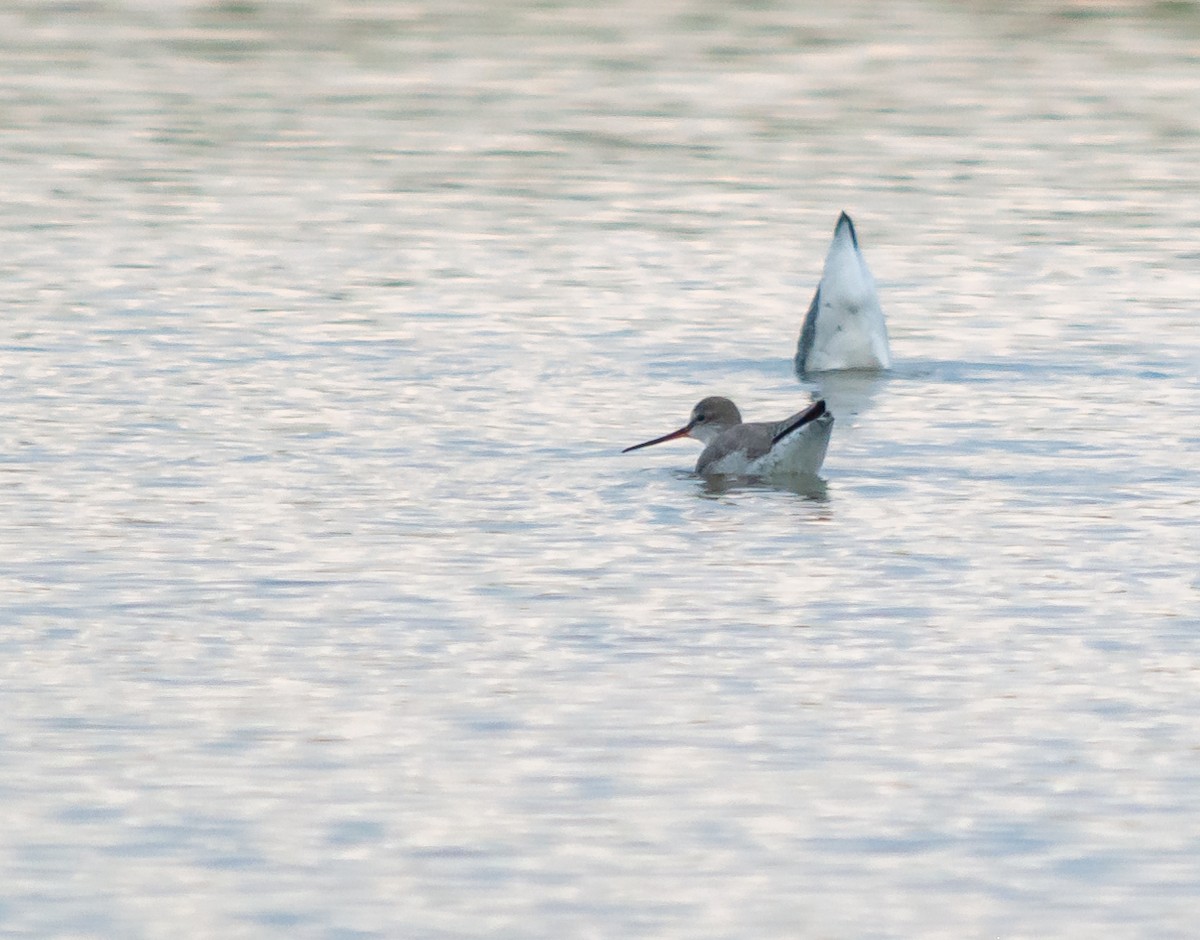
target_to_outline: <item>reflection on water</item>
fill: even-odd
[[[810,475],[782,475],[774,476],[769,480],[723,475],[697,477],[699,483],[697,492],[706,497],[720,497],[731,493],[752,492],[756,490],[779,490],[795,494],[811,500],[823,501],[827,499],[827,482],[819,477]]]
[[[800,381],[805,384],[814,386],[814,396],[825,399],[830,410],[837,417],[852,417],[869,410],[876,396],[885,390],[890,374],[885,371],[842,371],[815,374]]]
[[[6,307],[0,326],[1,637],[0,926],[14,936],[251,937],[1190,936],[1200,879],[1196,766],[1200,354],[1196,326],[1200,16],[1193,4],[612,4],[0,4],[0,215]],[[681,415],[705,394],[729,395],[751,416],[793,414],[815,390],[838,415],[822,477],[790,488],[695,478],[686,447],[634,462],[619,455],[653,416]],[[870,230],[869,260],[888,313],[894,369],[796,383],[791,356],[838,211]]]

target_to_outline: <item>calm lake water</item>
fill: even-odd
[[[129,938],[1164,938],[1194,936],[1200,877],[1200,16],[1195,3],[529,2],[0,3],[0,514],[0,936]],[[688,474],[699,448],[687,441],[622,456],[621,448],[677,427],[701,396],[729,394],[751,419],[783,418],[819,389],[791,373],[795,344],[838,214],[851,213],[890,321],[894,370],[821,385],[837,416],[821,489],[710,486]]]

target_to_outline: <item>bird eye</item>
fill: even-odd
[[[706,416],[702,413],[698,413],[695,417],[695,423],[701,423],[706,420]]]

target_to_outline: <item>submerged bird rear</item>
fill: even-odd
[[[837,370],[876,370],[889,368],[891,363],[886,324],[874,281],[860,249],[853,223],[847,214],[841,214],[826,258],[822,276],[803,324],[795,359],[796,370],[801,374]]]

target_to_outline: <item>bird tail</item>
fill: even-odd
[[[827,412],[826,400],[822,399],[815,402],[807,409],[785,425],[775,435],[772,441],[773,445],[800,428],[816,420]]]

